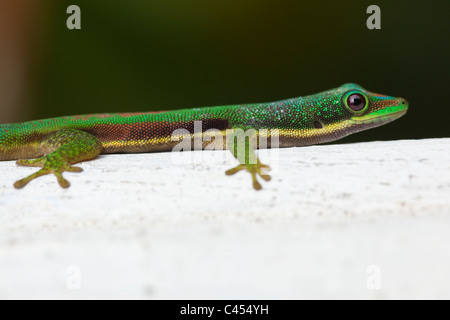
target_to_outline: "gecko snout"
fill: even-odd
[[[399,98],[399,100],[398,104],[401,108],[402,106],[402,111],[406,112],[408,109],[409,105],[406,99],[402,98]]]

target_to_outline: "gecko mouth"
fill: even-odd
[[[388,107],[368,114],[360,117],[354,117],[350,119],[350,123],[354,125],[363,125],[373,127],[385,124],[393,121],[403,116],[407,112],[408,108],[408,104],[405,100],[401,99],[398,105]]]
[[[385,115],[379,116],[373,116],[368,118],[352,119],[350,121],[351,124],[363,125],[366,124],[370,125],[371,124],[380,125],[391,122],[401,117],[405,114],[406,114],[407,110],[404,110]]]

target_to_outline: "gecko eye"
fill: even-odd
[[[361,111],[365,106],[367,102],[366,101],[365,97],[360,94],[351,94],[347,99],[347,104],[349,108],[355,111]]]
[[[362,92],[353,90],[354,91],[347,92],[343,97],[343,102],[348,109],[350,111],[354,114],[358,114],[357,115],[361,114],[365,112],[368,106],[368,100],[367,96],[363,93]]]

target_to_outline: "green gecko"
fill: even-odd
[[[270,168],[259,161],[254,150],[260,148],[288,147],[312,145],[337,140],[350,134],[385,124],[399,118],[407,112],[408,104],[405,99],[373,93],[355,84],[346,84],[337,88],[307,96],[273,102],[197,108],[158,112],[101,114],[70,116],[13,124],[0,125],[0,160],[19,160],[15,163],[21,166],[42,167],[39,171],[15,183],[14,188],[22,188],[32,180],[44,175],[51,174],[55,175],[61,187],[66,188],[71,184],[62,176],[63,172],[82,172],[81,168],[72,165],[80,162],[94,159],[101,154],[154,152],[171,151],[179,142],[174,136],[175,130],[182,129],[183,134],[177,138],[188,139],[193,146],[197,138],[202,138],[200,147],[204,149],[213,144],[215,149],[228,149],[239,162],[238,166],[225,172],[228,176],[242,170],[248,171],[251,175],[254,189],[259,190],[261,186],[257,179],[258,176],[267,181],[271,178],[266,172]],[[266,146],[257,142],[262,138],[277,138],[278,144],[269,142]],[[212,139],[208,136],[212,128],[226,139]],[[197,123],[201,123],[200,130],[194,130]]]

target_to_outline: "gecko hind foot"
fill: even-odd
[[[73,166],[59,162],[47,157],[37,158],[39,159],[29,160],[21,160],[17,161],[17,164],[22,166],[37,167],[42,167],[42,169],[33,174],[32,174],[25,178],[17,181],[13,184],[16,189],[20,189],[24,187],[31,181],[35,179],[44,175],[53,174],[55,175],[59,184],[62,188],[66,188],[70,187],[69,181],[65,179],[62,175],[63,172],[76,172],[78,173],[83,171],[83,168]]]
[[[233,175],[240,171],[245,170],[249,172],[251,174],[252,178],[253,188],[256,190],[261,190],[262,188],[261,184],[259,183],[257,179],[257,175],[259,175],[262,179],[266,181],[270,181],[271,180],[271,176],[263,172],[263,170],[265,170],[269,171],[271,168],[267,165],[261,164],[258,160],[258,164],[240,164],[234,168],[230,169],[225,172],[226,175]]]
[[[73,164],[94,159],[102,152],[102,144],[96,137],[86,132],[72,129],[63,129],[48,135],[40,144],[42,153],[50,152],[42,157],[36,159],[26,160],[19,160],[15,163],[20,166],[35,167],[41,167],[40,170],[29,176],[16,182],[13,186],[18,189],[22,188],[31,181],[41,176],[51,174],[55,175],[60,186],[67,189],[71,184],[62,176],[63,172],[82,172],[83,168],[72,166]]]

